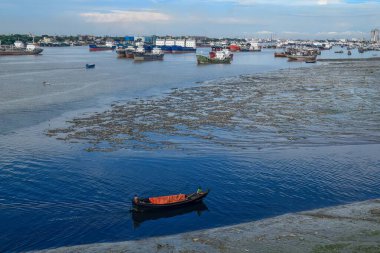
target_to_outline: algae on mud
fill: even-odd
[[[363,61],[361,62],[334,62],[310,68],[289,69],[263,74],[248,75],[206,82],[190,88],[174,89],[160,97],[114,103],[109,110],[75,118],[67,122],[69,126],[63,128],[47,129],[46,134],[66,141],[87,143],[87,151],[111,151],[123,148],[130,149],[144,149],[189,148],[193,145],[215,144],[230,147],[244,148],[251,147],[255,148],[276,147],[295,145],[328,145],[380,143],[380,86],[378,82],[380,75],[379,61]]]

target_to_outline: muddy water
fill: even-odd
[[[265,74],[248,75],[205,83],[190,88],[174,89],[163,97],[117,103],[112,105],[109,110],[70,120],[68,128],[49,129],[46,134],[62,140],[87,143],[87,151],[110,151],[122,148],[133,149],[189,148],[193,144],[205,143],[226,146],[259,148],[295,145],[338,145],[347,144],[378,143],[380,139],[380,97],[378,81],[380,77],[380,71],[377,61],[360,62],[332,63],[313,68],[293,69],[278,71]]]

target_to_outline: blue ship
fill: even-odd
[[[196,52],[196,48],[191,47],[173,46],[160,46],[160,49],[166,53],[172,53],[176,54],[181,53],[194,53]]]

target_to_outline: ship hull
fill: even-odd
[[[89,51],[93,52],[96,51],[100,51],[115,50],[116,48],[116,46],[111,46],[113,47],[107,46],[103,46],[93,45],[89,45]]]
[[[134,54],[134,60],[137,61],[148,61],[163,60],[164,54],[140,54],[136,53],[138,54]]]
[[[117,56],[120,58],[122,58],[126,57],[126,53],[125,49],[116,49]]]
[[[39,48],[31,51],[21,50],[1,50],[0,48],[0,56],[13,56],[30,55],[38,55],[42,53],[43,49]]]

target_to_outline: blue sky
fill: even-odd
[[[65,35],[74,34],[119,35],[203,35],[213,37],[268,37],[272,34],[280,38],[368,38],[370,30],[380,26],[380,0],[252,0],[143,0],[137,1],[123,0],[0,0],[0,33],[24,33]]]

